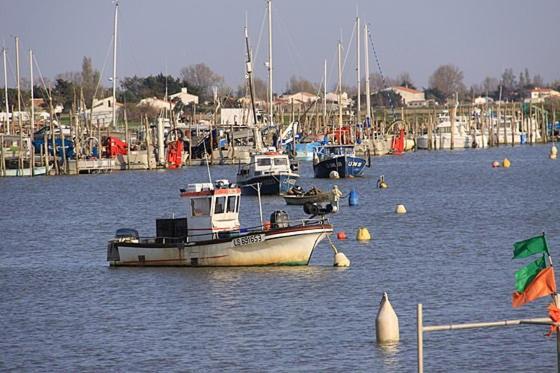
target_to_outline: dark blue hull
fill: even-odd
[[[237,183],[241,188],[243,195],[257,195],[257,183],[261,183],[260,190],[261,195],[277,195],[288,192],[292,187],[296,185],[296,182],[299,177],[298,175],[292,175],[283,174],[279,175],[265,175],[251,178],[245,181],[238,181]]]
[[[345,155],[347,156],[341,156],[325,159],[313,165],[314,173],[316,178],[329,178],[330,173],[333,171],[337,171],[340,178],[353,177],[362,176],[367,163],[366,159],[358,157]]]

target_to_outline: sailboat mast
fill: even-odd
[[[366,23],[364,26],[364,38],[363,36],[364,41],[365,73],[365,79],[366,101],[366,117],[371,124],[371,108],[370,85],[369,62],[368,39],[368,28]]]
[[[325,58],[324,63],[324,76],[323,95],[323,125],[326,129],[326,121],[327,103],[327,98],[326,100],[327,92],[327,61]]]
[[[342,77],[341,54],[341,43],[339,40],[338,45],[338,102],[339,116],[338,120],[339,134],[339,143],[341,146],[342,142],[342,88]]]
[[[10,134],[10,121],[9,117],[10,111],[9,112],[8,91],[7,70],[7,57],[6,50],[7,49],[3,48],[3,57],[4,77],[4,81],[5,85],[4,90],[5,98],[6,120],[6,128],[7,134]]]
[[[247,55],[246,70],[249,84],[249,88],[251,103],[251,107],[253,114],[254,125],[257,126],[257,119],[255,106],[254,93],[254,85],[252,77],[252,59],[249,40],[247,24],[245,27],[245,36]]]
[[[268,96],[269,102],[269,107],[270,123],[273,124],[273,89],[272,82],[273,84],[272,75],[273,70],[272,63],[272,17],[271,0],[267,0],[268,16],[268,35],[269,39],[268,62],[268,74],[269,98]]]
[[[114,27],[113,38],[113,65],[112,88],[112,94],[113,98],[112,107],[112,124],[115,129],[116,127],[116,81],[117,59],[117,40],[118,12],[118,8],[119,4],[117,0],[115,3]]]
[[[361,103],[361,89],[360,54],[360,48],[361,50],[360,41],[360,19],[357,15],[356,20],[356,64],[357,86],[357,108],[356,119],[357,123],[360,123]]]
[[[35,113],[34,108],[34,86],[33,63],[33,53],[31,49],[29,51],[30,75],[30,92],[31,98],[30,109],[31,113],[30,124],[30,137],[33,142],[34,136],[34,117]],[[35,160],[34,148],[32,145],[30,148],[30,154],[31,158],[30,162],[31,176],[34,176],[34,158]]]

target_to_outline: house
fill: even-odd
[[[558,97],[560,96],[560,92],[557,91],[549,88],[544,88],[536,87],[530,91],[530,102],[535,103],[544,102],[544,99],[550,97]]]
[[[180,100],[183,104],[184,105],[188,105],[191,103],[198,104],[199,100],[198,96],[194,95],[188,93],[186,87],[182,87],[180,92],[170,95],[169,98],[170,100],[176,102],[174,101]]]
[[[154,108],[158,110],[164,110],[171,109],[175,106],[174,105],[173,103],[162,99],[158,99],[157,97],[149,97],[151,98],[146,98],[139,101],[138,106],[149,106]]]
[[[342,92],[341,95],[341,103],[342,107],[346,108],[352,104],[352,100],[348,98],[348,94],[346,92]],[[331,92],[327,93],[326,98],[327,103],[338,103],[338,93],[334,92]]]
[[[306,92],[296,92],[298,93],[284,95],[279,98],[284,102],[298,104],[305,104],[312,103],[317,101],[321,98],[320,97],[314,94]]]
[[[425,101],[425,96],[424,92],[413,89],[407,87],[399,86],[391,86],[383,90],[386,91],[392,91],[398,94],[402,97],[404,104],[408,106],[421,106],[423,101]]]
[[[484,105],[489,104],[494,102],[494,100],[493,99],[489,97],[485,97],[479,96],[480,97],[476,97],[473,102],[474,105]]]
[[[102,127],[106,127],[110,125],[112,121],[113,105],[117,106],[116,107],[116,111],[117,117],[122,110],[123,104],[116,102],[112,96],[106,98],[93,100],[92,110],[86,109],[86,111],[82,113],[82,116],[86,118],[91,114],[91,118],[94,125],[99,125]]]

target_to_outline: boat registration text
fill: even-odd
[[[266,239],[264,234],[261,234],[257,235],[253,235],[241,237],[236,238],[232,240],[233,244],[234,247],[253,244],[265,241],[265,239]]]

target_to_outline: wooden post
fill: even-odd
[[[428,150],[433,150],[433,118],[432,114],[429,115],[428,130]]]
[[[450,123],[451,135],[450,146],[450,150],[454,150],[454,136],[457,125],[456,126],[457,119],[456,121],[457,113],[457,109],[456,102],[453,107],[450,111]],[[442,146],[442,144],[440,140],[440,149]]]
[[[145,141],[146,145],[147,161],[148,170],[151,170],[151,161],[150,142],[149,123],[146,115],[145,120]]]
[[[3,153],[4,145],[4,135],[1,135],[0,133],[0,176],[5,176],[4,167],[5,169],[4,156],[4,151]]]
[[[512,134],[511,135],[511,139],[512,147],[515,146],[515,141],[516,123],[516,114],[515,107],[512,103],[511,112],[511,130]]]
[[[423,317],[422,304],[417,304],[417,357],[418,373],[423,373]]]
[[[126,158],[126,169],[129,170],[130,168],[130,161],[129,163],[130,157],[130,148],[129,133],[127,117],[127,111],[125,106],[124,114],[125,134],[125,141],[127,145],[127,154],[125,160]]]

